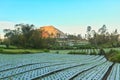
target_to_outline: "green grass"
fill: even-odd
[[[44,49],[46,50],[33,49],[0,49],[0,53],[2,53],[6,54],[4,53],[9,54],[23,54],[32,53],[36,53],[49,52],[49,50]]]

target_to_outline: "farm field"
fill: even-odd
[[[52,54],[46,53],[40,53],[42,54],[37,53],[35,54],[0,54],[0,80],[119,80],[120,78],[120,64],[118,63],[113,64],[113,63],[108,61],[103,57],[105,56],[93,55],[78,55],[60,54],[56,54],[50,53]]]
[[[66,54],[72,51],[73,52],[84,52],[88,54],[95,52],[97,54],[98,54],[100,49],[74,49],[76,50],[70,49],[72,50],[50,50],[50,53],[55,53],[59,52],[61,54]],[[120,48],[104,48],[104,50],[106,53],[110,51],[111,49],[114,50],[120,51]]]
[[[99,49],[78,49],[74,50],[72,49],[70,50],[50,50],[50,53],[57,53],[57,52],[61,54],[66,54],[70,52],[86,52],[84,53],[89,54],[93,52],[98,53],[99,51]]]

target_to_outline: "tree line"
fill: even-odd
[[[17,24],[16,23],[15,28],[14,30],[8,29],[4,29],[5,37],[6,37],[4,41],[4,42],[6,45],[8,49],[10,45],[13,45],[17,47],[18,48],[34,48],[38,49],[36,48],[42,48],[40,49],[45,48],[50,48],[55,42],[55,40],[51,38],[42,38],[42,33],[39,29],[35,29],[35,26],[32,24],[28,25],[30,24]]]
[[[91,44],[97,47],[101,46],[104,47],[120,47],[120,43],[119,36],[117,29],[115,29],[112,33],[108,32],[108,30],[106,26],[107,25],[103,25],[100,29],[97,30],[99,31],[92,30],[92,27],[90,26],[87,27],[87,38]]]
[[[6,38],[4,40],[4,45],[5,43],[8,49],[10,45],[13,45],[17,47],[18,48],[34,48],[39,49],[48,48],[46,49],[57,47],[55,46],[59,46],[59,44],[60,43],[56,42],[62,39],[56,38],[50,38],[52,37],[44,38],[42,36],[42,31],[39,30],[41,29],[35,29],[35,26],[32,24],[16,24],[14,30],[8,29],[4,29],[5,36]],[[99,30],[98,28],[98,31],[93,30],[91,26],[88,26],[87,28],[87,32],[86,36],[87,40],[91,43],[91,45],[96,47],[97,48],[102,47],[100,46],[105,47],[120,47],[119,35],[117,29],[115,29],[112,33],[108,32],[108,30],[106,26],[107,25],[103,25]],[[86,40],[84,39],[83,39],[81,35],[76,35],[78,36],[72,35],[69,34],[65,39],[62,40],[71,40],[69,39],[79,40]]]

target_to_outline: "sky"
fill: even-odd
[[[0,34],[3,34],[2,30],[5,28],[12,28],[13,26],[13,24],[22,23],[34,24],[37,28],[38,27],[49,25],[52,25],[59,29],[65,33],[78,34],[82,34],[86,33],[86,30],[87,26],[90,26],[95,30],[99,29],[104,23],[107,27],[109,32],[110,31],[113,31],[114,29],[118,29],[119,32],[120,30],[120,0],[0,0]]]

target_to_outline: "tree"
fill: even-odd
[[[4,31],[5,35],[3,36],[7,37],[4,41],[6,45],[7,49],[8,48],[10,47],[8,46],[14,42],[11,40],[16,39],[12,36],[14,36],[14,32],[16,32],[14,30],[6,29],[4,29]]]
[[[107,30],[106,27],[106,25],[104,25],[97,31],[101,34],[105,34]]]
[[[16,26],[14,30],[6,29],[4,29],[5,35],[6,38],[7,36],[7,41],[6,39],[7,43],[6,41],[7,45],[11,45],[9,44],[14,45],[18,47],[22,46],[22,47],[26,48],[30,46],[30,41],[29,40],[32,34],[34,29],[33,30],[34,25],[24,24],[18,24],[14,25]]]
[[[87,28],[87,32],[90,32],[92,28],[90,27],[92,26],[88,26]]]
[[[89,42],[94,45],[96,45],[97,48],[99,44],[99,47],[101,44],[102,47],[106,47],[104,46],[109,47],[119,47],[119,43],[120,43],[118,40],[119,35],[118,34],[117,29],[115,29],[113,33],[110,34],[107,30],[107,29],[106,25],[103,25],[98,31],[97,33],[95,30],[91,30],[91,35],[90,33],[91,37],[89,38]],[[89,28],[89,30],[90,30],[90,29]]]
[[[30,42],[29,47],[34,48],[38,48],[36,49],[44,47],[43,46],[43,39],[41,37],[41,32],[37,29],[35,30],[33,30],[33,32],[31,36],[30,35],[29,44]]]
[[[21,28],[22,39],[24,42],[25,43],[21,45],[25,47],[25,48],[30,47],[31,43],[30,42],[30,38],[33,33],[34,27],[33,29],[34,25],[33,24],[29,25],[30,24],[17,24],[14,26],[19,27],[20,30]]]
[[[46,38],[42,37],[42,31],[41,31],[38,29],[34,29],[34,25],[32,24],[33,25],[25,24],[17,24],[16,23],[15,28],[14,30],[6,29],[4,30],[6,39],[5,42],[8,47],[10,44],[18,47],[19,48],[38,48],[36,49],[41,48],[48,48],[53,45],[55,44],[55,39],[50,37],[48,38]]]
[[[119,42],[118,37],[119,39],[119,35],[116,28],[112,34],[111,32],[110,39],[111,45],[114,47],[118,46],[119,48]]]
[[[118,30],[116,28],[115,31],[114,30],[113,34],[116,35],[118,34]]]
[[[86,35],[89,40],[91,37],[91,33],[90,33],[92,28],[90,27],[92,26],[88,26],[87,29],[87,35]]]
[[[78,34],[77,37],[80,41],[81,40],[83,39],[81,34]]]

